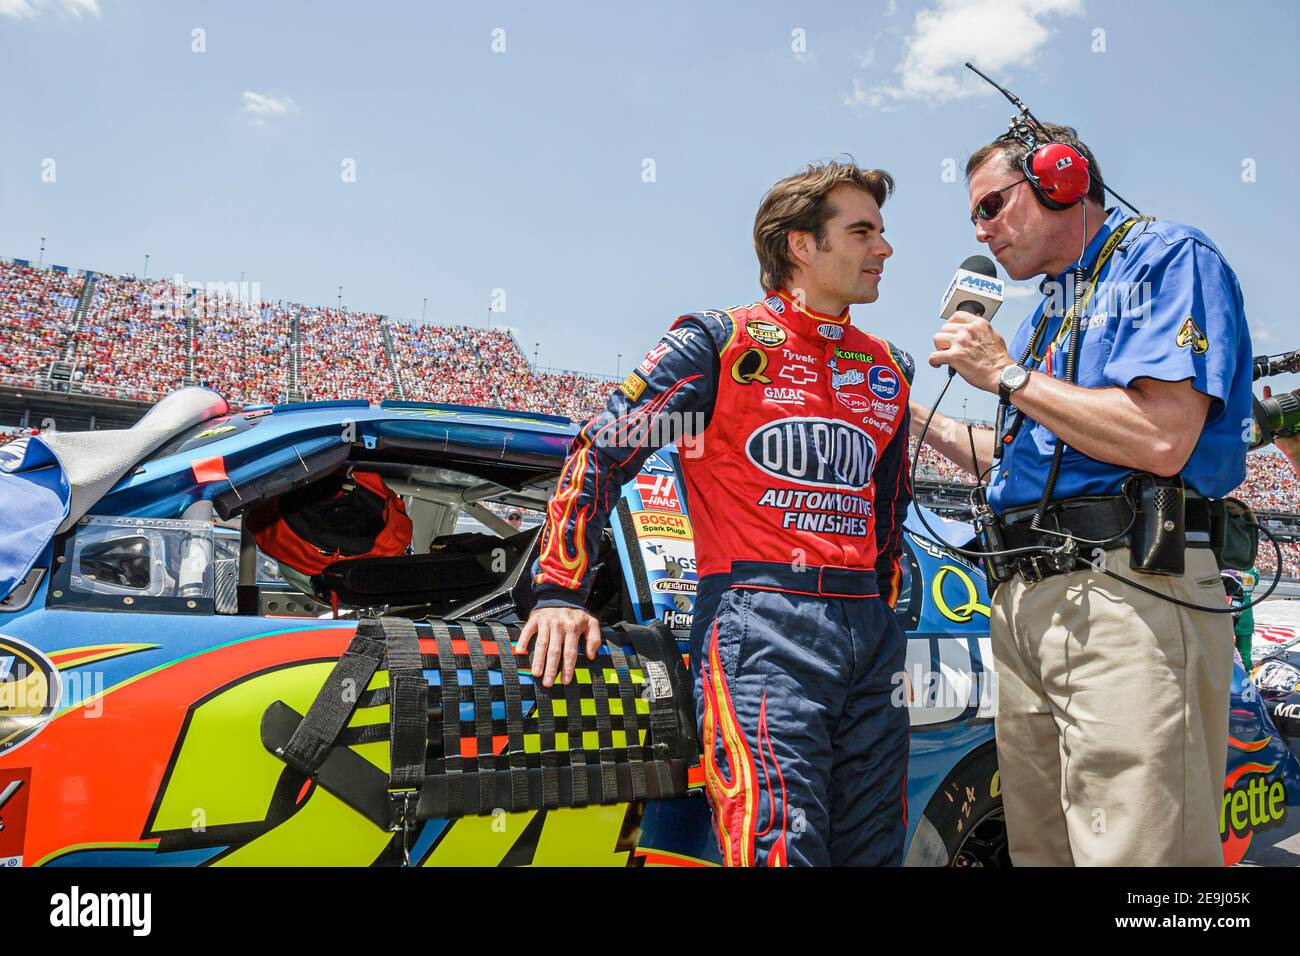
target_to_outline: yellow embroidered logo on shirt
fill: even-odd
[[[1197,354],[1204,354],[1208,349],[1209,344],[1207,338],[1196,324],[1193,318],[1189,316],[1183,322],[1176,337],[1176,344],[1180,347],[1191,347],[1193,352]]]

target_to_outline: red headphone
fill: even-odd
[[[1062,210],[1077,204],[1087,195],[1090,185],[1089,165],[1087,159],[1077,150],[1068,144],[1050,141],[1040,144],[1031,126],[1019,122],[1005,136],[1023,144],[1028,151],[1021,165],[1022,171],[1040,202],[1049,209]]]

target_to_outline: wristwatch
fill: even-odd
[[[1009,402],[1013,392],[1021,388],[1028,382],[1030,374],[1028,369],[1021,365],[1013,364],[1003,368],[999,376],[998,383],[999,396],[1003,402]]]

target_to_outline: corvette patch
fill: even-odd
[[[1180,347],[1190,347],[1195,354],[1204,354],[1208,349],[1209,341],[1190,315],[1183,322],[1176,336],[1176,344]]]

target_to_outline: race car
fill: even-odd
[[[605,538],[588,607],[601,621],[605,643],[594,663],[580,658],[575,683],[547,690],[534,683],[512,646],[530,606],[529,575],[540,530],[502,519],[505,509],[542,512],[577,427],[563,417],[446,404],[339,401],[232,408],[214,391],[188,387],[166,397],[131,429],[25,438],[0,449],[0,865],[519,865],[708,866],[721,862],[705,798],[685,661],[697,582],[691,509],[673,448],[662,449],[625,488]],[[908,633],[907,680],[898,679],[898,701],[911,715],[906,862],[913,865],[999,866],[1009,863],[993,739],[994,695],[985,576],[908,521],[899,616]],[[1268,839],[1289,833],[1300,797],[1300,768],[1243,671],[1234,687],[1229,774],[1223,814],[1225,860],[1235,863]],[[928,523],[954,542],[969,537],[969,527],[928,514]]]

